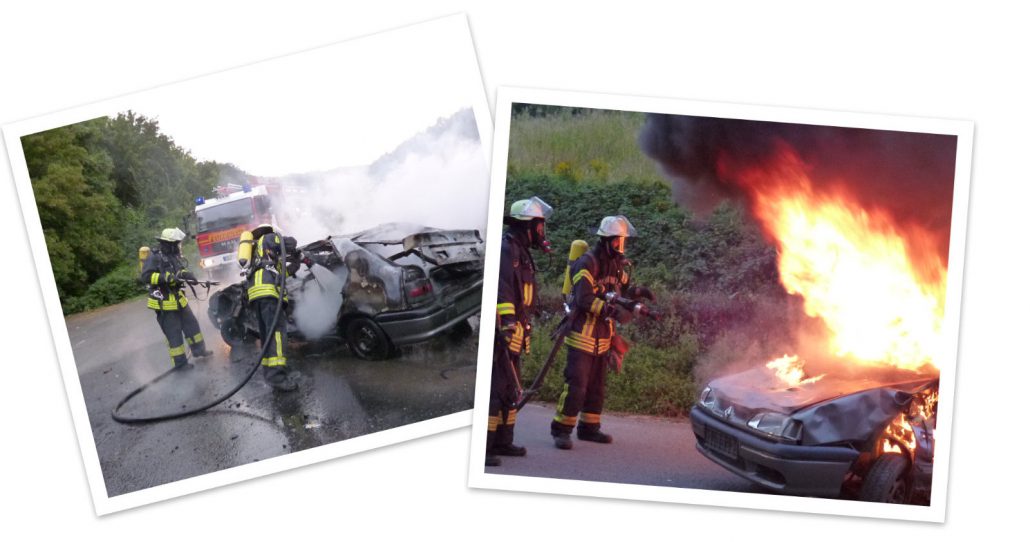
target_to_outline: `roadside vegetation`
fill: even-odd
[[[24,136],[22,143],[48,252],[64,313],[70,314],[118,302],[142,294],[142,287],[137,283],[136,264],[139,247],[152,244],[155,236],[164,228],[177,227],[187,230],[184,224],[197,196],[210,196],[216,184],[224,177],[243,178],[245,174],[233,166],[209,161],[200,163],[160,130],[157,121],[128,112],[113,117],[104,117]],[[195,261],[196,249],[189,243],[182,243],[188,259]]]
[[[757,342],[772,350],[787,332],[791,301],[779,284],[775,251],[735,205],[722,204],[709,217],[697,217],[675,204],[668,182],[635,144],[644,116],[632,113],[527,106],[515,109],[512,124],[506,192],[506,208],[516,200],[538,195],[556,209],[548,224],[548,236],[556,249],[550,258],[534,251],[539,270],[541,312],[535,320],[532,352],[524,358],[523,379],[530,382],[538,372],[551,348],[550,333],[557,325],[562,313],[561,287],[571,241],[581,238],[593,246],[597,224],[604,215],[623,214],[630,219],[640,235],[628,243],[627,254],[633,263],[632,282],[650,287],[659,298],[655,306],[665,314],[661,321],[639,320],[619,330],[632,345],[620,375],[609,375],[606,409],[669,416],[684,416],[696,398],[698,387],[719,368],[738,361],[743,354],[766,355],[753,351]],[[562,389],[565,354],[562,350],[537,399],[556,402]],[[592,163],[605,164],[603,175],[588,166]]]

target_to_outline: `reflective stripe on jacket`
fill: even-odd
[[[508,230],[502,238],[497,304],[497,313],[502,329],[512,330],[510,339],[507,344],[509,351],[516,355],[529,350],[530,346],[529,322],[531,308],[535,305],[536,296],[535,265],[528,248],[528,240],[523,232],[517,232]]]
[[[612,309],[604,300],[605,293],[615,292],[621,295],[622,289],[628,284],[629,278],[624,269],[624,258],[611,259],[603,255],[604,247],[597,245],[572,263],[570,270],[572,281],[572,290],[569,301],[573,309],[573,319],[565,341],[568,346],[594,355],[606,353],[611,347],[611,338],[614,333],[614,323],[608,317]]]

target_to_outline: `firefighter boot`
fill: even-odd
[[[496,440],[496,431],[488,431],[487,436],[487,441],[485,462],[485,466],[489,467],[494,466],[501,466],[501,459],[494,454],[493,449],[494,449]]]
[[[267,382],[277,391],[293,391],[297,389],[297,384],[289,378],[287,371],[282,365],[275,367],[264,367],[264,376]]]
[[[586,423],[580,423],[577,428],[577,439],[606,444],[614,442],[612,436],[600,431],[600,424]]]
[[[504,424],[497,427],[496,434],[496,439],[491,452],[496,455],[503,456],[521,457],[526,455],[526,448],[521,446],[517,446],[513,444],[514,425]]]
[[[551,425],[551,434],[554,440],[555,446],[560,449],[567,450],[572,449],[572,442],[570,437],[572,430],[571,426],[563,424],[556,420],[552,420]]]

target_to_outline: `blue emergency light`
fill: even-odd
[[[251,185],[248,183],[244,183],[243,186],[243,192],[245,193],[249,193],[251,190]]]
[[[202,205],[205,203],[205,199],[203,196],[199,196],[195,199],[195,203],[198,205]]]

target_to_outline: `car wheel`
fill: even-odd
[[[356,356],[363,359],[372,360],[384,359],[390,355],[393,349],[387,336],[380,326],[370,319],[365,317],[360,317],[349,320],[346,326],[346,338],[351,349]]]
[[[237,321],[230,319],[222,323],[220,327],[220,331],[223,341],[230,345],[237,345],[245,341],[248,337],[247,331],[243,325]]]
[[[908,502],[909,496],[909,483],[906,475],[909,465],[909,458],[897,453],[886,453],[877,459],[864,477],[863,484],[859,494],[859,499],[864,501],[902,504]]]

